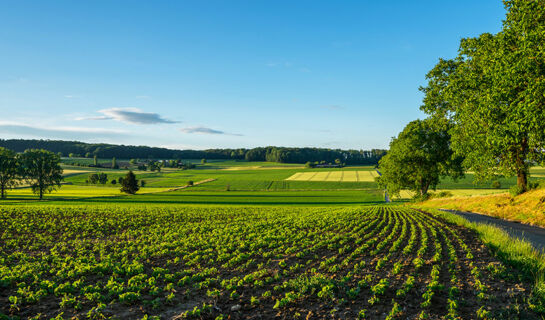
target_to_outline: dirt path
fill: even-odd
[[[532,244],[536,248],[545,252],[545,229],[538,227],[520,223],[508,221],[502,219],[476,213],[459,211],[446,209],[440,209],[440,210],[452,213],[463,217],[471,222],[486,223],[496,226],[504,230],[512,236],[526,240]]]

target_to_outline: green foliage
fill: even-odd
[[[545,145],[545,114],[542,107],[545,103],[545,74],[543,50],[545,39],[545,7],[542,1],[511,0],[505,2],[507,13],[502,30],[496,34],[484,33],[474,38],[461,39],[459,53],[455,60],[442,60],[427,74],[428,86],[422,89],[425,94],[424,105],[420,108],[434,119],[449,124],[452,137],[452,147],[456,154],[463,155],[465,166],[474,172],[479,180],[489,179],[497,175],[516,175],[518,187],[526,189],[529,162],[543,163],[545,155],[542,151]]]
[[[491,187],[495,189],[500,189],[501,187],[501,182],[497,180],[496,180],[492,182]]]
[[[164,315],[165,310],[179,308],[188,297],[199,297],[199,303],[185,304],[179,313],[188,318],[214,319],[240,303],[243,313],[249,316],[254,308],[268,310],[283,317],[293,315],[295,306],[303,315],[312,310],[341,306],[354,317],[361,311],[361,302],[370,301],[359,317],[374,317],[378,311],[386,313],[381,318],[416,318],[419,303],[429,303],[434,296],[447,293],[442,288],[450,279],[438,274],[462,277],[460,259],[475,268],[480,261],[466,255],[473,250],[464,243],[467,233],[433,216],[405,207],[384,206],[328,209],[263,207],[251,208],[164,206],[67,206],[61,207],[36,205],[23,207],[7,206],[0,207],[0,229],[4,240],[0,256],[0,285],[5,303],[0,306],[0,312],[30,318],[44,311],[39,306],[47,304],[50,314],[80,314],[91,319],[101,319],[104,315],[136,319],[150,319],[152,315]],[[486,300],[480,301],[476,297],[495,275],[483,268],[476,268],[469,276],[472,283],[480,282],[480,286],[466,288],[464,315],[474,316],[479,307],[486,304]],[[449,302],[443,296],[435,300],[443,305],[425,310],[435,318],[443,317],[446,309],[455,310],[457,295],[449,293]],[[431,268],[416,269],[405,264],[416,256],[424,257]],[[519,286],[518,282],[508,281],[496,289],[490,287],[490,293],[501,293]],[[411,238],[417,242],[412,245],[426,250],[405,250]],[[383,259],[392,261],[377,271],[375,266]],[[441,250],[455,247],[453,254],[446,254]],[[539,299],[537,290],[532,301],[536,304]],[[395,301],[389,302],[390,293],[395,293]],[[22,229],[26,231],[25,237],[18,237]],[[425,295],[418,289],[426,286]],[[406,308],[406,300],[414,307]],[[383,309],[388,303],[390,311]]]
[[[390,195],[398,195],[401,189],[409,189],[421,196],[426,194],[430,188],[435,188],[439,182],[441,177],[450,176],[454,178],[463,176],[460,158],[453,158],[453,153],[450,147],[450,136],[446,131],[435,128],[429,120],[417,120],[409,123],[399,135],[391,141],[389,151],[379,162],[379,169],[382,175],[377,178],[378,185],[387,189]]]
[[[88,176],[88,180],[87,178],[88,183],[93,184],[98,184],[98,183],[102,184],[106,184],[106,183],[108,180],[107,174],[100,172],[102,173],[90,173]]]
[[[524,187],[518,185],[514,185],[509,189],[509,193],[510,193],[512,197],[515,197],[525,192],[526,191]]]
[[[0,198],[3,199],[6,197],[6,191],[17,185],[19,172],[18,166],[18,162],[15,153],[11,150],[0,147]]]
[[[39,198],[42,199],[44,193],[48,193],[54,190],[60,186],[63,179],[62,174],[63,171],[60,165],[60,159],[57,154],[44,150],[30,149],[32,150],[26,150],[20,157],[20,169],[24,178],[30,185],[34,194],[39,194]]]
[[[129,171],[124,178],[120,182],[122,186],[120,190],[125,193],[132,194],[134,194],[139,190],[138,181],[136,177],[132,171]]]

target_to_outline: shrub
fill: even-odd
[[[496,180],[497,181],[493,181],[491,185],[491,187],[495,189],[499,189],[501,188],[501,184],[500,181]]]
[[[524,188],[520,186],[516,185],[514,185],[509,189],[510,195],[514,197],[519,195],[525,192]]]
[[[442,198],[451,197],[454,195],[449,191],[442,191],[434,195],[435,198]]]
[[[114,178],[111,182],[112,185],[115,185],[117,182]]]
[[[188,186],[193,186],[194,184],[195,183],[191,180],[190,179],[187,183]]]

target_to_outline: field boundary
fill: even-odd
[[[162,192],[168,192],[175,191],[188,188],[194,186],[209,182],[215,181],[218,179],[212,178],[210,179],[202,180],[194,183],[193,185],[187,185],[173,188],[163,191],[159,191]]]

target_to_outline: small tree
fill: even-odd
[[[87,178],[88,183],[94,184],[98,183],[99,179],[99,175],[96,173],[92,173],[88,175],[88,180]]]
[[[118,180],[112,179],[111,182],[112,185],[116,185],[117,181]]]
[[[96,155],[94,155],[93,160],[93,162],[94,166],[98,166],[98,160]]]
[[[43,194],[50,192],[61,186],[61,182],[63,179],[62,174],[63,170],[60,166],[60,159],[57,154],[44,150],[30,149],[32,150],[27,150],[20,156],[21,170],[22,175],[30,185],[34,194],[39,194],[39,200],[43,199]]]
[[[193,186],[194,184],[195,183],[191,180],[190,179],[187,183],[188,186]]]
[[[201,164],[206,164],[207,162],[208,161],[204,158],[202,159],[201,160]]]
[[[461,164],[462,159],[453,157],[453,152],[450,148],[450,137],[447,131],[436,129],[429,120],[417,120],[409,123],[398,136],[391,141],[389,151],[379,162],[379,169],[382,175],[376,179],[380,186],[386,188],[390,195],[398,195],[401,189],[408,189],[417,193],[421,196],[426,196],[429,189],[434,189],[439,182],[441,177],[450,176],[455,179],[464,175]]]
[[[17,178],[18,174],[16,154],[12,151],[8,149],[0,147],[0,183],[1,197],[3,200],[6,196],[6,190],[11,188],[17,184]]]
[[[85,158],[90,158],[91,157],[91,153],[89,152],[88,151],[85,155]]]
[[[108,174],[103,173],[99,173],[98,176],[98,182],[101,184],[106,184],[108,180],[107,175]]]
[[[129,171],[123,179],[121,183],[122,186],[120,190],[125,193],[132,194],[134,194],[139,190],[138,181],[132,171]]]
[[[145,187],[146,183],[146,181],[144,180],[140,180],[140,187]]]
[[[114,169],[118,169],[119,167],[117,164],[116,158],[114,156],[112,159],[112,168]]]

